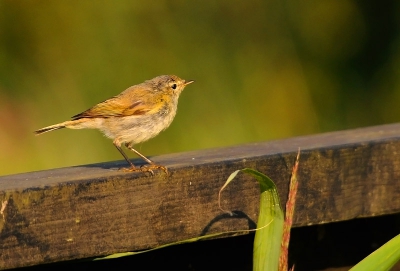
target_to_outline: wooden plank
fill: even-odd
[[[296,227],[400,212],[400,123],[274,141],[250,144],[239,146],[166,155],[152,158],[158,163],[166,165],[172,173],[168,177],[161,172],[152,177],[139,173],[127,173],[116,170],[126,165],[123,161],[80,166],[6,176],[0,177],[0,201],[4,203],[3,218],[0,214],[0,268],[4,269],[37,264],[105,255],[120,252],[140,250],[208,233],[249,228],[256,220],[258,209],[258,185],[242,174],[223,194],[223,206],[227,209],[240,211],[242,215],[230,219],[217,208],[218,191],[232,171],[247,167],[254,168],[268,175],[276,182],[283,200],[286,198],[289,178],[297,150],[300,146],[302,152],[300,161],[298,202],[294,221]]]

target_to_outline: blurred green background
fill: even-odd
[[[175,74],[185,79],[195,79],[196,83],[186,88],[181,96],[177,115],[171,127],[157,137],[136,147],[146,155],[151,155],[233,145],[366,126],[397,122],[400,117],[400,31],[400,1],[384,1],[318,0],[292,1],[275,0],[265,1],[211,1],[55,1],[1,0],[0,7],[0,175],[123,159],[110,141],[95,130],[60,130],[36,137],[32,131],[48,125],[64,121],[130,86],[162,74]]]

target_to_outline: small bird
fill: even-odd
[[[178,99],[181,93],[186,86],[194,82],[193,80],[186,81],[174,75],[162,75],[137,85],[131,86],[118,95],[104,101],[83,112],[72,117],[72,120],[67,121],[46,127],[35,131],[36,135],[63,128],[78,129],[98,129],[107,137],[113,140],[114,145],[130,165],[130,168],[124,168],[124,170],[133,172],[136,171],[149,172],[153,175],[153,169],[161,169],[168,174],[167,167],[156,164],[133,148],[135,144],[144,142],[154,137],[167,128],[172,123],[177,111]],[[121,148],[122,143],[128,149],[134,152],[146,161],[149,165],[140,167],[135,167]]]

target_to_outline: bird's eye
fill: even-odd
[[[176,89],[177,85],[178,84],[172,84],[171,88],[172,86],[172,89]]]

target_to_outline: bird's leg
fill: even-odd
[[[125,147],[134,152],[143,159],[150,165],[146,166],[143,166],[140,168],[144,170],[142,171],[148,171],[152,173],[153,174],[152,168],[153,169],[162,169],[168,176],[168,171],[166,167],[164,166],[155,164],[155,163],[146,157],[136,150],[135,150],[131,144],[127,143],[126,142]]]
[[[125,153],[123,151],[120,146],[120,144],[118,140],[114,140],[113,143],[114,145],[122,155],[125,159],[131,166],[131,168],[128,168],[124,170],[135,171],[139,171],[129,159]]]

